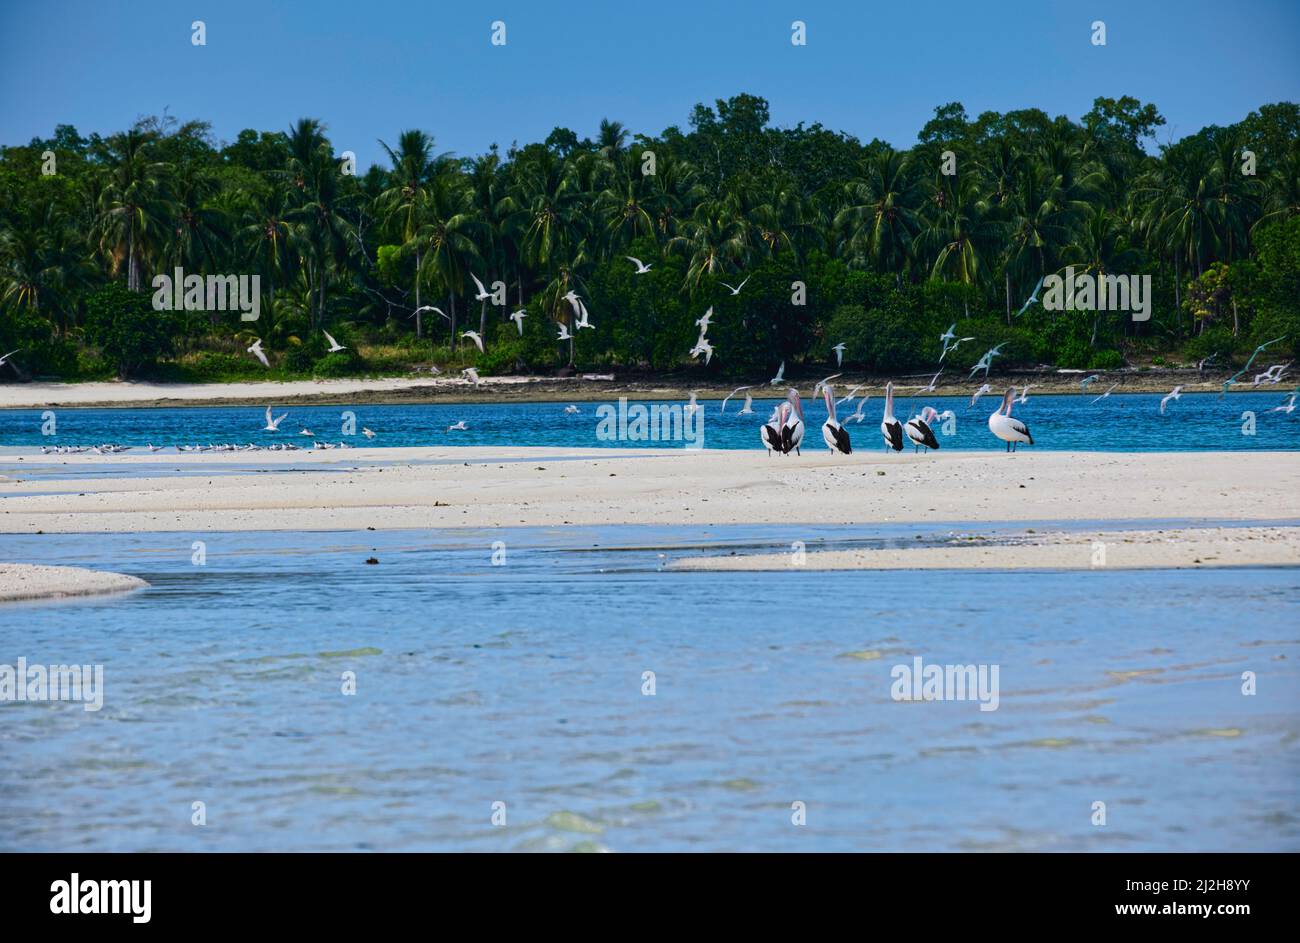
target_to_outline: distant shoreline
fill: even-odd
[[[283,405],[330,404],[393,405],[431,403],[607,401],[619,398],[684,400],[694,391],[703,399],[722,398],[739,386],[751,385],[756,398],[780,397],[789,386],[809,387],[823,376],[838,372],[827,367],[827,374],[801,374],[773,387],[766,381],[744,383],[673,375],[641,375],[612,371],[614,380],[587,380],[580,374],[574,377],[486,376],[477,387],[456,375],[318,380],[265,381],[176,384],[125,381],[72,383],[43,382],[0,384],[0,409],[77,408],[224,406],[272,402]],[[1201,373],[1193,369],[1102,370],[1088,393],[1094,395],[1117,383],[1115,393],[1167,393],[1175,386],[1183,386],[1183,393],[1220,393],[1231,372]],[[1030,384],[1032,394],[1078,394],[1080,381],[1095,371],[1059,372],[1051,370],[1022,372],[967,379],[963,370],[941,377],[932,396],[968,396],[986,381],[996,391]],[[892,379],[900,393],[911,396],[929,383],[932,374],[872,375],[845,369],[834,385],[841,395],[857,384],[876,394]],[[1253,386],[1240,380],[1232,392],[1275,392],[1280,398],[1295,388],[1290,384]]]
[[[1286,526],[1298,524],[1294,496],[1300,489],[1300,463],[1288,452],[1224,453],[942,452],[887,455],[872,450],[841,457],[808,451],[799,461],[774,461],[759,450],[740,451],[454,446],[450,447],[360,447],[343,451],[167,455],[164,467],[151,455],[60,456],[58,481],[40,478],[38,453],[28,472],[14,460],[5,468],[13,477],[0,481],[0,534],[273,531],[351,531],[535,526],[793,524],[806,528],[809,542],[819,534],[819,525],[919,524],[1093,521],[1103,529],[1143,530],[1142,521],[1259,521],[1262,511]]]

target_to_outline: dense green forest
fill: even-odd
[[[844,342],[846,365],[878,372],[926,368],[939,360],[939,336],[954,320],[975,341],[955,350],[946,362],[968,368],[990,345],[1007,342],[997,366],[1036,364],[1097,368],[1188,363],[1214,355],[1220,365],[1276,336],[1283,356],[1300,355],[1300,106],[1267,104],[1230,127],[1209,127],[1150,153],[1164,120],[1152,104],[1100,97],[1078,122],[1033,109],[969,117],[957,102],[939,107],[909,151],[813,126],[772,128],[765,100],[742,95],[694,109],[687,124],[648,138],[605,120],[592,140],[558,127],[544,141],[468,158],[439,152],[432,134],[400,129],[381,141],[388,163],[354,174],[318,119],[300,119],[286,131],[242,131],[233,143],[217,143],[205,122],[150,118],[107,138],[59,125],[50,139],[0,149],[0,354],[21,347],[0,378],[145,376],[181,380],[403,373],[414,365],[477,366],[485,373],[608,367],[696,371],[700,377],[767,376],[780,362],[824,364]],[[1152,275],[1152,319],[1138,323],[1122,312],[1020,310],[1042,277],[1070,265],[1078,272]],[[154,310],[152,278],[180,267],[188,274],[258,274],[261,318],[245,323],[236,312]],[[691,357],[699,317],[712,305],[712,360]],[[477,299],[473,277],[507,285],[505,306]],[[594,330],[573,328],[572,290],[584,299]],[[467,329],[482,333],[486,352],[458,336]],[[575,341],[557,342],[557,321],[570,325]],[[269,369],[246,350],[260,337]],[[330,354],[323,328],[348,348]],[[521,337],[509,314],[526,308]],[[640,275],[628,255],[651,265]]]

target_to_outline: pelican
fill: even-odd
[[[1181,397],[1182,385],[1175,387],[1172,391],[1160,400],[1160,414],[1164,416],[1167,404],[1171,400],[1179,400]]]
[[[782,451],[781,430],[784,420],[782,411],[789,408],[787,404],[781,404],[773,408],[772,416],[760,429],[761,440],[769,455],[773,450]]]
[[[769,384],[773,386],[777,386],[784,382],[785,361],[782,361],[775,377],[770,380]]]
[[[924,407],[921,412],[920,416],[909,419],[904,426],[904,432],[909,440],[914,444],[914,453],[921,447],[928,449],[939,449],[939,444],[931,426],[939,414],[931,407]]]
[[[336,340],[329,332],[322,329],[322,332],[330,344],[328,353],[331,353],[347,349],[346,345],[340,345]]]
[[[267,357],[261,346],[262,340],[258,337],[253,344],[246,351],[252,353],[264,366],[269,368],[269,362]]]
[[[642,261],[634,257],[627,256],[625,258],[636,266],[636,274],[643,274],[650,271],[651,265],[644,264]]]
[[[729,289],[732,296],[738,295],[751,276],[747,276],[738,286],[733,286],[725,282],[720,283]]]
[[[527,311],[523,308],[512,313],[509,317],[516,325],[520,337],[523,333],[523,320],[527,315]]]
[[[974,406],[978,399],[984,394],[992,392],[990,385],[985,383],[974,393],[968,406]]]
[[[1012,418],[1011,411],[1014,400],[1015,390],[1011,386],[1004,396],[1002,404],[988,419],[988,427],[995,436],[1007,443],[1007,452],[1014,451],[1015,446],[1022,442],[1034,445],[1029,429],[1025,423],[1018,419]]]
[[[491,293],[485,287],[481,281],[472,273],[469,273],[477,288],[477,293],[473,299],[482,301],[491,299]]]
[[[751,389],[753,386],[743,386],[737,388],[730,393],[722,402],[719,414],[720,416],[724,414],[728,401],[739,393]],[[747,405],[751,400],[747,400]]]
[[[787,397],[791,410],[787,413],[781,429],[782,450],[786,455],[791,449],[795,450],[797,455],[801,455],[800,445],[804,432],[804,420],[800,396],[797,389],[790,388]]]
[[[262,431],[278,432],[280,423],[288,416],[287,412],[274,419],[272,417],[272,408],[268,405],[266,408],[265,417],[266,425]]]
[[[885,401],[881,426],[881,431],[887,450],[901,451],[903,447],[903,428],[893,414],[893,391],[892,382],[888,382],[885,388]]]
[[[376,437],[376,433],[368,428],[363,426],[362,433],[368,440],[372,440]]]
[[[484,346],[482,337],[479,333],[471,330],[469,331],[462,332],[461,336],[464,338],[468,338],[474,342],[480,351],[480,353],[484,353]]]
[[[457,431],[466,431],[468,427],[464,420],[461,420],[456,423],[447,427],[446,432]]]
[[[846,344],[840,343],[830,348],[835,352],[837,361],[837,368],[842,366],[842,358],[843,354],[846,349]]]
[[[839,452],[846,455],[851,454],[852,450],[849,435],[836,418],[835,404],[831,384],[825,383],[822,389],[823,396],[828,412],[828,417],[822,426],[823,437],[832,454]]]

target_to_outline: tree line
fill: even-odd
[[[1212,126],[1149,152],[1165,122],[1154,105],[1101,97],[1078,121],[1030,109],[970,117],[958,102],[938,107],[909,150],[812,125],[773,128],[765,100],[745,94],[694,108],[687,124],[648,137],[605,119],[592,139],[558,127],[545,140],[465,158],[439,151],[430,132],[410,128],[380,141],[386,160],[359,174],[316,119],[302,118],[285,131],[245,131],[220,144],[205,122],[150,117],[106,138],[60,124],[50,138],[0,149],[0,353],[21,347],[8,376],[96,377],[114,373],[188,379],[356,374],[407,370],[412,364],[475,365],[487,373],[605,366],[731,377],[832,359],[831,347],[845,343],[845,364],[877,371],[924,369],[940,359],[939,335],[954,321],[975,338],[945,361],[960,370],[994,344],[1005,343],[1003,363],[1109,368],[1129,363],[1169,364],[1213,358],[1223,365],[1263,340],[1285,335],[1280,350],[1300,351],[1300,106],[1266,104],[1229,127]],[[1150,274],[1154,317],[1137,323],[1121,311],[1062,312],[1024,304],[1044,277],[1069,267],[1079,274]],[[180,268],[187,274],[257,274],[262,312],[255,323],[221,311],[155,311],[153,278]],[[699,317],[712,306],[711,359],[691,358]],[[592,330],[576,328],[573,292],[591,313]],[[269,369],[245,352],[256,337],[269,356]],[[346,350],[329,352],[322,330],[340,339]],[[461,337],[469,329],[483,337],[484,351]],[[482,299],[475,280],[497,290]]]

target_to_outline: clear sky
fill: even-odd
[[[829,0],[464,0],[0,0],[0,144],[23,144],[65,122],[84,133],[122,130],[138,116],[161,113],[209,120],[218,140],[232,140],[240,129],[283,130],[302,115],[323,119],[337,151],[354,150],[362,167],[379,158],[378,137],[393,143],[400,129],[417,126],[434,134],[439,149],[467,155],[543,139],[557,124],[592,137],[602,116],[621,121],[634,132],[657,133],[673,123],[685,128],[692,105],[746,92],[768,98],[775,125],[819,121],[830,128],[907,147],[938,104],[959,99],[970,115],[1032,106],[1078,119],[1096,96],[1130,95],[1156,104],[1168,121],[1158,138],[1175,139],[1209,124],[1230,124],[1264,103],[1300,98],[1300,0],[1012,0],[1008,2]],[[506,22],[507,46],[489,44],[492,21]],[[807,46],[790,44],[793,20],[807,23]],[[1106,22],[1107,46],[1090,44],[1092,21]],[[191,45],[191,21],[206,23],[207,46]]]

